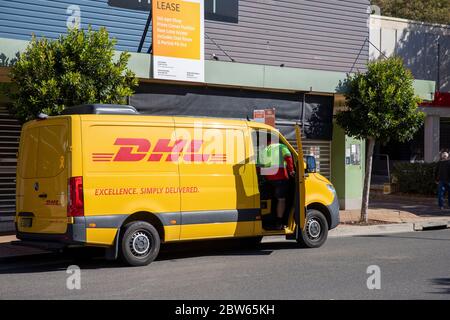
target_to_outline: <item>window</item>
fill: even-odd
[[[264,129],[259,129],[255,130],[252,130],[251,137],[252,135],[253,153],[253,159],[256,163],[256,167],[266,167],[268,158],[267,160],[266,154],[267,146],[271,144],[285,144],[281,140],[279,135],[274,132],[268,131]],[[275,162],[279,162],[278,158]]]
[[[21,148],[19,154],[19,158],[18,164],[21,174],[22,178],[32,178],[36,177],[36,169],[38,150],[39,132],[39,128],[34,127],[25,130],[23,136],[23,143],[21,143]]]
[[[227,22],[238,23],[238,16],[239,0],[205,0],[205,19],[210,20]]]
[[[65,158],[68,147],[68,131],[66,126],[59,125],[40,126],[39,133],[39,138],[37,158],[37,177],[47,178],[48,177],[54,177],[60,174],[65,169]]]

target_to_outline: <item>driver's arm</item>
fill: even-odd
[[[290,155],[285,155],[284,159],[286,163],[288,174],[291,175],[295,174],[294,164],[293,163],[293,159],[291,155],[289,154]]]

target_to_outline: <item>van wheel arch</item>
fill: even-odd
[[[310,204],[305,208],[308,210],[312,209],[315,210],[320,211],[325,217],[327,221],[328,225],[328,229],[330,230],[331,222],[331,215],[327,207],[324,205],[320,203],[315,202]]]
[[[120,241],[120,259],[126,264],[130,266],[146,266],[156,259],[159,253],[161,242],[159,233],[153,225],[146,221],[139,220],[137,221],[132,221],[125,225],[123,234]]]
[[[131,222],[138,221],[142,221],[150,223],[153,227],[157,230],[161,240],[161,242],[164,242],[165,236],[163,224],[159,217],[153,213],[147,212],[143,211],[145,212],[137,212],[132,214],[126,218],[122,224],[121,229],[122,231],[126,225]]]

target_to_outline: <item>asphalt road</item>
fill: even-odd
[[[446,299],[450,299],[450,229],[396,234],[330,238],[321,249],[298,249],[291,241],[266,242],[254,249],[244,249],[235,241],[205,242],[168,246],[163,249],[158,260],[146,267],[131,268],[100,259],[77,261],[62,255],[47,255],[0,261],[0,299],[7,299],[215,299]],[[66,267],[77,263],[81,269],[81,289],[68,290],[66,286],[67,276]],[[367,286],[368,273],[367,268],[373,264],[380,268],[380,289],[369,290]]]

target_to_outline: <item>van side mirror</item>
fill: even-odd
[[[309,173],[315,173],[316,171],[316,161],[314,156],[306,156],[306,171]]]

